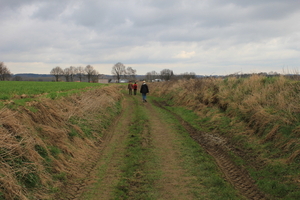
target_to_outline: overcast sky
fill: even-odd
[[[200,75],[219,75],[235,73],[253,73],[274,71],[281,73],[288,71],[298,71],[300,64],[300,0],[294,0],[131,0],[0,0],[0,59],[14,74],[21,73],[30,73],[49,74],[52,68],[59,66],[63,69],[72,66],[82,66],[91,65],[101,74],[111,74],[112,66],[118,62],[137,70],[137,74],[143,75],[151,71],[159,72],[164,69],[171,69],[176,74],[187,72],[194,72]]]

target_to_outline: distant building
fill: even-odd
[[[98,79],[98,83],[109,83],[109,79]]]
[[[156,79],[152,80],[152,82],[161,82],[163,80],[161,79]]]
[[[109,81],[107,82],[112,83],[118,83],[118,80],[116,79],[108,79]],[[125,83],[130,82],[126,79],[121,79],[120,78],[119,83]]]
[[[120,78],[119,83],[125,83],[130,82],[126,79],[121,79]]]

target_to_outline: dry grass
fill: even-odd
[[[97,156],[97,145],[101,139],[100,134],[96,132],[93,133],[95,137],[84,137],[84,133],[80,127],[69,122],[69,119],[73,116],[87,120],[93,120],[95,115],[103,114],[103,120],[111,115],[104,114],[107,107],[113,107],[122,96],[117,87],[106,87],[89,91],[83,94],[64,98],[59,100],[41,99],[39,101],[27,103],[38,111],[33,112],[25,107],[20,107],[14,111],[5,108],[0,111],[0,161],[1,165],[0,170],[0,198],[26,200],[30,196],[39,199],[45,199],[51,197],[51,190],[59,188],[63,185],[66,178],[73,179],[82,177],[82,168],[87,160]],[[70,139],[69,135],[70,129],[74,129],[80,136]],[[49,147],[54,147],[61,152],[55,155],[50,151]],[[60,178],[54,178],[55,176]]]
[[[206,107],[217,108],[227,116],[234,120],[238,119],[247,125],[252,131],[251,132],[263,143],[271,140],[275,145],[287,148],[288,145],[281,144],[282,134],[294,141],[292,146],[298,146],[289,152],[285,152],[289,155],[287,160],[290,162],[298,155],[297,151],[300,147],[299,134],[298,119],[300,111],[300,97],[299,93],[300,89],[300,82],[288,78],[283,76],[269,78],[257,75],[250,76],[252,77],[242,79],[231,77],[225,80],[209,78],[205,79],[183,80],[171,82],[151,83],[152,92],[155,95],[168,98],[173,100],[177,106],[183,106],[200,113],[205,116]],[[281,128],[287,126],[296,127],[289,133],[280,133]]]

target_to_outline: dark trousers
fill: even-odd
[[[146,93],[142,93],[142,97],[143,101],[146,101]]]
[[[137,91],[137,89],[134,89],[134,95],[136,95]]]
[[[129,95],[132,95],[132,89],[129,89]]]

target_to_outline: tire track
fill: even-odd
[[[255,182],[250,176],[248,172],[235,164],[231,159],[228,153],[230,151],[225,144],[226,142],[219,137],[209,134],[202,132],[196,129],[187,122],[183,120],[180,116],[173,112],[165,108],[159,103],[157,101],[153,101],[155,105],[171,113],[181,124],[189,133],[191,137],[201,145],[207,152],[209,154],[213,157],[221,170],[224,174],[226,178],[239,192],[243,196],[249,199],[254,200],[259,200],[268,199],[258,188],[255,184]]]

